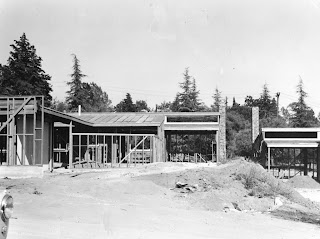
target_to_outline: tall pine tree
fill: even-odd
[[[136,112],[136,108],[135,104],[134,104],[130,93],[127,93],[125,98],[118,104],[115,107],[116,112]]]
[[[314,115],[314,111],[309,107],[307,105],[305,101],[306,96],[307,98],[307,93],[305,92],[303,82],[301,76],[299,82],[297,86],[298,101],[292,103],[288,106],[290,107],[293,113],[291,117],[290,118],[290,123],[292,127],[310,127],[315,126],[319,123],[318,122]]]
[[[85,94],[86,88],[89,86],[85,87],[82,83],[82,78],[86,77],[86,75],[82,73],[81,69],[80,68],[80,62],[76,55],[72,53],[73,59],[73,73],[69,76],[71,76],[71,81],[67,82],[67,85],[70,86],[70,90],[67,93],[66,101],[69,106],[69,111],[73,111],[77,110],[79,105],[83,105],[83,101],[86,96],[88,96]]]
[[[41,65],[42,59],[36,54],[36,50],[34,46],[30,44],[27,38],[25,33],[23,33],[19,40],[15,40],[13,45],[9,45],[14,49],[10,52],[10,56],[7,62],[7,65],[0,65],[0,94],[5,95],[43,95],[45,99],[45,105],[48,106],[51,104],[52,98],[51,94],[52,90],[50,83],[51,77],[43,70]]]
[[[219,107],[221,103],[221,93],[218,89],[218,87],[216,87],[215,92],[213,96],[214,101],[213,104],[214,105],[211,105],[212,110],[215,111],[219,111]]]
[[[183,78],[184,78],[183,82],[179,83],[180,87],[182,90],[182,92],[178,92],[171,106],[171,110],[174,111],[198,111],[201,109],[201,105],[198,95],[199,97],[199,91],[197,90],[196,83],[195,79],[191,76],[189,74],[189,70],[190,69],[186,68],[184,73],[183,74]]]

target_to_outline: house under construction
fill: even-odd
[[[220,112],[179,112],[133,113],[84,113],[80,112],[69,114],[63,113],[44,107],[44,96],[12,96],[8,97],[0,97],[0,166],[44,166],[51,169],[55,167],[82,168],[100,168],[169,161],[196,162],[218,161],[226,158],[225,121],[225,106],[221,107]]]
[[[320,128],[262,128],[259,133],[259,115],[258,108],[253,108],[253,130],[252,128],[253,136],[253,150],[254,156],[260,164],[276,177],[283,178],[290,178],[299,175],[310,176],[320,182],[320,174],[317,173],[320,171],[320,150],[319,146],[320,142]]]

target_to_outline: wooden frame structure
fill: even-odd
[[[320,154],[319,150],[320,136],[320,128],[262,128],[261,132],[253,144],[254,156],[266,169],[276,177],[289,178],[298,174],[307,176],[308,175],[320,181],[320,174],[317,173],[320,171]]]
[[[0,97],[0,110],[1,124],[0,131],[1,143],[0,165],[4,164],[7,165],[43,165],[44,139],[44,110],[40,110],[44,108],[44,96],[13,96],[11,97]],[[27,158],[27,154],[32,157],[29,159]]]
[[[120,167],[124,165],[128,167],[134,165],[135,167],[137,163],[145,164],[154,162],[155,154],[154,135],[150,134],[122,134],[100,133],[99,134],[93,133],[71,133],[72,140],[70,141],[69,164],[73,168],[95,168],[116,167]]]
[[[223,140],[218,134],[221,130],[221,125],[226,123],[221,121],[221,115],[217,112],[191,112],[115,113],[73,113],[67,114],[44,107],[44,96],[7,96],[0,98],[0,165],[13,166],[39,166],[48,165],[50,169],[54,168],[54,163],[64,167],[75,168],[97,168],[126,166],[157,162],[165,162],[170,160],[170,153],[167,146],[169,142],[168,135],[179,134],[196,134],[210,140],[210,146],[207,155],[200,150],[196,150],[192,153],[194,160],[189,156],[189,162],[204,162],[213,159],[214,153],[219,159],[219,145]],[[59,134],[64,142],[59,142]],[[58,124],[62,125],[59,130]]]

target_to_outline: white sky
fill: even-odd
[[[273,97],[276,92],[280,92],[280,106],[286,106],[297,98],[295,88],[299,80],[299,75],[303,78],[305,89],[309,95],[307,102],[318,114],[320,110],[320,97],[319,93],[320,79],[320,0],[214,0],[203,1],[173,0],[167,1],[145,0],[64,1],[22,0],[0,0],[0,63],[6,64],[11,49],[10,45],[24,33],[37,50],[37,54],[43,58],[42,67],[52,78],[53,96],[61,100],[65,97],[68,89],[66,85],[72,71],[72,53],[76,54],[80,61],[82,72],[88,76],[84,81],[93,81],[100,85],[108,94],[114,105],[125,97],[126,92],[131,92],[133,100],[144,99],[152,107],[165,100],[171,102],[179,89],[178,82],[183,81],[182,74],[186,66],[190,68],[190,72],[196,79],[201,99],[208,105],[212,104],[212,96],[216,85],[224,96],[228,96],[230,105],[233,95],[241,105],[246,95],[251,95],[256,98],[261,93],[263,84],[267,83]]]

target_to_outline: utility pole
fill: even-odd
[[[276,93],[277,101],[277,118],[279,114],[279,100],[280,92],[278,92]]]

